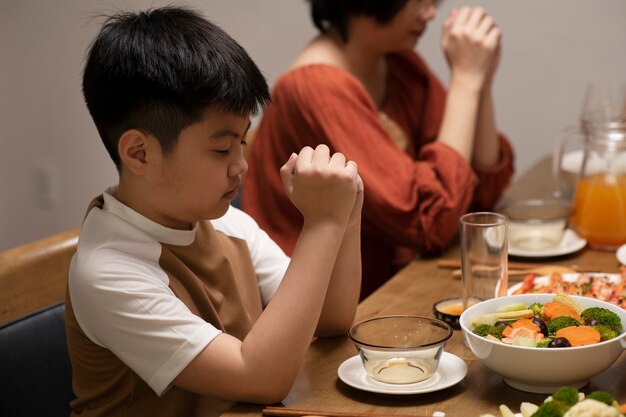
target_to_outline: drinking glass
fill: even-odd
[[[460,218],[463,295],[463,304],[465,309],[474,304],[483,300],[494,298],[497,288],[498,296],[506,295],[508,286],[508,273],[507,269],[508,249],[508,218],[500,214],[489,212],[477,212],[464,215]]]

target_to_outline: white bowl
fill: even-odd
[[[587,384],[589,379],[609,368],[620,356],[626,347],[626,311],[612,304],[586,297],[572,296],[583,308],[595,306],[609,309],[620,316],[622,323],[622,333],[616,338],[593,345],[564,348],[543,348],[515,346],[492,341],[472,333],[472,320],[479,315],[495,312],[499,307],[520,302],[529,305],[536,302],[544,304],[553,300],[555,294],[525,294],[491,299],[477,304],[464,311],[460,319],[460,325],[467,343],[474,354],[486,367],[503,376],[505,382],[514,388],[524,391],[538,393],[551,393],[563,386],[569,386],[580,388]]]
[[[568,201],[557,199],[532,199],[511,201],[498,210],[509,219],[509,242],[512,247],[530,251],[540,251],[558,246],[562,240],[571,211],[571,205]]]

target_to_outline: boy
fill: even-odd
[[[120,14],[107,20],[89,49],[83,77],[84,98],[103,142],[119,171],[119,184],[92,201],[83,224],[77,251],[71,264],[66,305],[66,325],[76,399],[72,403],[73,415],[94,416],[148,415],[177,416],[220,414],[233,401],[275,403],[288,393],[313,335],[324,336],[344,334],[353,321],[360,285],[360,253],[359,244],[362,185],[354,163],[322,146],[292,155],[281,170],[286,192],[306,220],[291,261],[245,213],[229,206],[248,167],[241,153],[251,116],[270,99],[265,79],[243,49],[220,29],[188,9],[169,7],[146,12]]]

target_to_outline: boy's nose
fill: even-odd
[[[243,154],[240,150],[233,160],[229,167],[228,175],[231,177],[242,175],[246,173],[248,169],[248,165],[246,160]]]

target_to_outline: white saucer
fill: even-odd
[[[564,233],[561,241],[558,246],[541,250],[530,250],[517,247],[509,243],[508,253],[513,256],[537,258],[550,257],[573,253],[585,247],[588,241],[578,236],[572,229],[567,229]]]
[[[626,244],[625,244],[618,248],[618,249],[616,253],[617,258],[620,263],[626,266]]]
[[[338,369],[338,376],[343,382],[352,387],[366,391],[385,394],[404,395],[426,393],[441,390],[456,384],[462,380],[467,374],[468,368],[464,361],[455,355],[443,351],[438,368],[434,375],[427,380],[416,383],[408,384],[390,384],[377,381],[368,376],[358,355],[353,356],[342,363]]]

